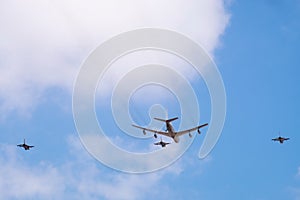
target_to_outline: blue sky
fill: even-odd
[[[169,1],[162,2],[132,1],[91,1],[86,2],[56,1],[27,2],[15,1],[2,1],[0,8],[0,112],[0,195],[1,199],[162,199],[168,198],[209,200],[214,199],[300,199],[300,163],[298,153],[299,141],[298,130],[300,107],[299,71],[300,57],[300,1],[296,0],[284,1],[222,1],[218,0],[197,2]],[[179,160],[162,170],[145,174],[128,174],[111,169],[97,161],[86,151],[79,139],[73,119],[72,108],[72,97],[73,85],[81,65],[91,51],[104,41],[116,34],[140,27],[155,27],[172,29],[185,34],[202,45],[213,58],[219,69],[225,85],[227,100],[227,111],[226,120],[221,137],[212,152],[203,160],[198,159],[198,152],[206,133],[205,128],[202,135],[197,135],[191,146]],[[165,97],[163,91],[160,98],[150,98],[157,88],[147,88],[150,93],[137,92],[135,98],[140,99],[148,94],[146,104],[130,105],[133,118],[142,125],[150,121],[145,111],[156,101],[166,106],[170,116],[179,115],[178,104],[172,95]],[[157,150],[152,144],[155,140],[152,138],[140,141],[131,137],[124,136],[115,125],[111,114],[106,114],[107,121],[102,121],[104,128],[114,130],[111,139],[117,144],[130,150]],[[202,79],[189,76],[199,99],[201,114],[200,124],[210,120],[210,104],[208,91]],[[101,117],[111,101],[101,102],[101,94],[96,97],[97,116]],[[28,152],[16,147],[24,138],[35,147]],[[280,130],[281,135],[292,139],[283,144],[273,142],[270,138],[277,137]],[[120,75],[111,73],[112,82]],[[173,124],[178,129],[179,121]],[[165,103],[169,100],[175,103]]]

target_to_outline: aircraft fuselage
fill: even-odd
[[[178,138],[177,133],[174,128],[171,124],[170,122],[166,122],[167,132],[167,133],[169,136],[170,137],[177,143],[179,142],[179,136]]]

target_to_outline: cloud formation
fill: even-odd
[[[63,180],[61,177],[61,175],[57,169],[49,164],[41,163],[37,166],[29,166],[21,157],[16,154],[16,148],[17,147],[13,146],[1,145],[1,152],[0,161],[1,165],[0,170],[0,199],[49,199],[58,198],[60,194],[64,191],[64,187]]]
[[[94,0],[82,1],[50,1],[42,0],[38,2],[32,0],[24,2],[16,0],[2,1],[0,8],[0,25],[1,29],[0,46],[0,110],[4,113],[15,111],[24,113],[33,108],[43,99],[43,95],[51,88],[59,88],[70,94],[80,65],[89,52],[100,43],[118,33],[142,27],[154,27],[171,29],[185,34],[203,45],[207,51],[212,53],[219,44],[220,38],[229,22],[229,16],[222,0],[192,1],[188,2],[181,0],[173,1],[169,0],[165,1],[128,0],[124,1],[98,1]]]
[[[54,166],[49,163],[41,162],[37,164],[26,161],[16,152],[19,150],[15,146],[1,145],[1,149],[0,162],[2,163],[0,167],[0,198],[3,199],[97,199],[101,198],[108,199],[140,199],[146,197],[158,195],[159,189],[168,190],[168,187],[164,186],[161,182],[165,176],[181,174],[182,169],[178,164],[156,173],[151,173],[142,175],[128,174],[113,172],[107,173],[107,170],[100,168],[94,160],[86,152],[81,145],[77,137],[70,136],[68,140],[68,144],[70,148],[70,159],[58,166]]]

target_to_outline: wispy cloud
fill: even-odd
[[[49,164],[41,163],[36,166],[30,165],[19,157],[15,152],[16,146],[8,146],[6,145],[1,147],[2,152],[0,158],[1,167],[0,168],[0,199],[30,199],[34,198],[39,199],[49,199],[58,198],[65,188],[64,187],[63,180],[59,171],[54,167]]]
[[[289,185],[287,188],[287,190],[289,193],[293,198],[293,199],[298,200],[300,200],[300,187],[299,183],[300,177],[300,165],[297,170],[297,173],[295,174],[295,178],[298,183],[299,184],[293,185]]]
[[[288,188],[287,186],[287,190],[291,196],[292,196],[294,200],[300,200],[300,188],[298,187],[293,186],[289,186]]]
[[[0,163],[2,163],[0,167],[0,199],[31,199],[35,198],[40,199],[96,199],[102,198],[107,199],[139,199],[159,194],[160,189],[169,190],[167,186],[163,185],[161,181],[167,176],[173,175],[176,176],[180,174],[182,170],[180,165],[176,164],[164,170],[154,173],[150,173],[142,175],[126,174],[99,167],[99,164],[86,153],[77,137],[71,136],[68,140],[70,148],[70,159],[59,166],[54,166],[50,163],[41,162],[37,164],[26,161],[17,153],[16,146],[1,145]],[[163,195],[167,195],[165,192]]]

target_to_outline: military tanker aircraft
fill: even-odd
[[[154,133],[154,137],[157,138],[157,134],[163,135],[172,138],[177,144],[179,141],[179,136],[189,133],[189,137],[192,137],[191,131],[192,132],[196,130],[197,130],[199,134],[201,133],[199,129],[208,125],[208,123],[203,124],[192,128],[190,129],[179,131],[175,131],[173,127],[170,122],[171,122],[178,119],[178,117],[176,117],[174,118],[168,119],[166,120],[158,118],[153,118],[156,120],[161,121],[166,123],[166,129],[165,133],[164,131],[155,130],[139,126],[133,124],[132,126],[143,130],[143,134],[146,135],[146,131]]]

